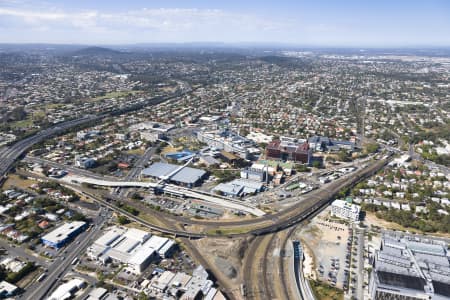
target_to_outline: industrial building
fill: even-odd
[[[64,224],[52,231],[42,237],[41,241],[46,245],[53,248],[58,249],[62,247],[87,228],[87,223],[83,221],[74,221],[72,222],[68,222]]]
[[[373,268],[371,274],[369,284],[369,292],[372,300],[391,299],[422,299],[441,300],[450,298],[450,264],[449,259],[450,255],[445,242],[431,239],[427,237],[414,236],[395,232],[385,232],[382,237],[380,249],[375,251],[372,261]]]
[[[225,299],[221,292],[214,288],[213,287],[213,282],[209,279],[209,275],[202,266],[198,266],[193,272],[192,276],[182,272],[175,273],[170,271],[165,271],[152,278],[150,282],[144,282],[144,292],[149,295],[159,295],[158,299],[178,299],[182,300],[203,299],[215,299],[213,300]]]
[[[50,300],[63,300],[72,298],[77,292],[78,291],[82,289],[86,286],[86,282],[83,280],[78,278],[74,278],[67,282],[62,284],[55,290],[53,292],[47,299]]]
[[[357,221],[359,221],[360,217],[360,206],[359,206],[355,204],[351,203],[351,201],[339,200],[340,199],[333,201],[331,205],[331,215],[334,216],[356,222]]]
[[[20,289],[16,286],[15,285],[3,280],[3,281],[0,282],[0,298],[8,298],[14,296],[19,290]]]
[[[242,136],[232,131],[225,129],[226,130],[210,131],[199,131],[196,135],[198,140],[206,144],[211,147],[228,152],[231,152],[244,159],[249,159],[253,156],[260,153],[259,147],[258,149],[253,141]]]
[[[141,174],[144,177],[149,177],[169,181],[173,183],[189,187],[195,186],[200,184],[207,174],[206,171],[199,169],[187,167],[183,167],[178,165],[157,162],[142,171]]]
[[[284,137],[280,137],[280,140],[276,140],[269,143],[266,148],[266,158],[269,159],[287,161],[291,161],[305,164],[309,164],[311,160],[312,152],[310,148],[308,143],[302,140],[298,140],[293,138]]]
[[[236,179],[232,181],[227,183],[221,183],[212,189],[212,192],[219,193],[227,197],[243,197],[247,195],[253,195],[264,190],[264,184],[256,181],[244,179]]]
[[[88,254],[90,258],[105,264],[111,260],[126,264],[131,271],[136,274],[140,274],[151,262],[161,258],[166,258],[170,256],[175,246],[175,242],[167,238],[157,236],[153,236],[149,233],[144,231],[132,228],[112,227],[107,231],[88,248]]]

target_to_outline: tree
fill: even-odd
[[[379,147],[377,143],[370,143],[366,145],[365,149],[366,153],[370,154],[374,153],[378,151],[378,147]]]
[[[317,160],[315,160],[314,162],[313,160],[312,166],[315,168],[321,168],[322,166],[321,162]]]
[[[124,225],[130,223],[129,219],[124,216],[121,215],[117,217],[117,220],[120,225]]]

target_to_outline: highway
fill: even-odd
[[[50,128],[43,130],[36,134],[21,140],[17,142],[10,146],[6,146],[0,149],[0,177],[6,175],[16,160],[28,150],[32,146],[37,143],[41,142],[53,136],[71,128],[77,126],[93,121],[100,118],[96,116],[90,115],[79,119],[67,121],[56,125]]]
[[[141,101],[141,102],[132,104],[128,106],[109,110],[97,115],[90,115],[77,119],[71,120],[56,124],[53,126],[45,129],[33,135],[16,142],[13,145],[0,148],[0,177],[5,176],[11,168],[16,160],[28,150],[31,146],[74,127],[98,120],[99,121],[106,117],[116,116],[142,109],[143,108],[154,105],[176,98],[192,91],[191,89],[184,92],[176,92],[175,94],[166,96],[159,96]]]
[[[215,195],[202,191],[197,191],[187,188],[161,182],[159,183],[144,181],[126,181],[127,179],[136,177],[137,170],[130,177],[126,177],[124,181],[114,177],[103,176],[86,170],[61,164],[47,160],[28,156],[23,160],[26,162],[37,163],[67,170],[72,173],[63,178],[63,180],[73,183],[86,183],[94,185],[111,187],[126,188],[136,187],[143,188],[148,188],[160,191],[166,193],[179,196],[198,199],[235,210],[249,213],[259,217],[265,215],[265,212],[245,202]],[[146,154],[149,155],[150,151]],[[178,173],[179,169],[176,170]]]

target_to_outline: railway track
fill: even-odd
[[[244,299],[256,299],[255,295],[260,292],[253,290],[253,285],[254,281],[252,279],[253,275],[252,272],[252,267],[255,262],[255,256],[250,254],[256,253],[257,248],[264,237],[256,237],[251,244],[250,248],[247,251],[243,266],[243,284],[241,288],[241,294]]]
[[[269,272],[268,267],[269,263],[273,263],[273,261],[269,256],[270,251],[276,239],[277,235],[278,234],[272,234],[272,235],[264,252],[262,272],[261,277],[262,275],[263,281],[263,288],[262,299],[270,300],[277,299],[273,284],[274,280],[273,276],[274,277],[273,269],[272,267],[272,272]]]

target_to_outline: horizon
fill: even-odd
[[[0,40],[5,44],[95,45],[99,46],[118,45],[159,44],[247,44],[282,45],[294,47],[333,48],[433,48],[450,47],[450,3],[442,0],[422,1],[378,1],[374,3],[362,3],[352,0],[341,3],[325,0],[308,3],[304,1],[285,1],[274,3],[270,1],[248,1],[244,3],[237,1],[229,1],[221,3],[198,0],[194,1],[153,1],[133,0],[126,3],[110,3],[105,0],[91,2],[86,0],[76,1],[57,1],[3,0],[0,7]]]

